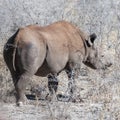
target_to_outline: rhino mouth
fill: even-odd
[[[101,62],[103,61],[99,61],[99,65],[98,63],[97,65],[98,62],[96,60],[95,63],[91,63],[88,59],[82,63],[86,64],[85,65],[93,69],[101,69],[105,70],[113,64],[111,63],[107,63],[105,64]]]
[[[93,69],[97,69],[97,67],[93,64],[87,59],[87,60],[83,62],[85,65]]]
[[[89,62],[84,62],[85,65],[93,69],[97,69],[94,65]]]

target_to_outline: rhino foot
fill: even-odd
[[[27,99],[23,101],[19,101],[15,104],[20,107],[21,107],[28,104],[29,103]]]
[[[24,106],[23,105],[23,102],[17,102],[16,105],[20,107]]]

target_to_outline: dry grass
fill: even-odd
[[[43,108],[43,106],[46,106],[43,111],[43,114],[49,114],[45,117],[46,116],[42,117],[47,120],[47,119],[54,120],[73,120],[73,116],[75,116],[75,120],[76,119],[81,116],[81,118],[90,119],[97,118],[101,120],[108,119],[114,120],[119,120],[120,118],[120,85],[119,81],[114,79],[111,72],[112,67],[110,70],[99,72],[101,71],[95,71],[88,69],[84,68],[84,65],[82,70],[81,68],[80,74],[81,72],[80,77],[76,78],[76,85],[77,87],[76,94],[81,96],[80,97],[85,101],[83,103],[59,102],[55,99],[54,99],[50,102],[46,101],[45,100],[43,105],[42,101],[38,101],[37,107],[35,109],[39,107],[39,108]],[[0,93],[1,91],[0,97],[0,101],[5,102],[7,102],[7,104],[10,104],[10,102],[15,103],[14,94],[14,88],[10,74],[4,63],[2,55],[0,53]],[[34,76],[31,81],[27,89],[26,93],[30,93],[31,94],[30,90],[32,86],[36,87],[37,85],[42,88],[46,88],[46,93],[48,92],[47,85],[47,79],[45,78],[41,78]],[[65,93],[67,89],[67,77],[63,71],[58,78],[60,81],[58,91],[58,93]],[[11,114],[11,111],[7,110],[8,114]],[[33,114],[35,114],[35,110],[34,109]],[[39,109],[38,112],[42,113]],[[33,101],[31,104],[35,104]],[[12,114],[10,118],[13,118]],[[24,114],[24,112],[20,114]],[[32,109],[31,106],[30,109]]]

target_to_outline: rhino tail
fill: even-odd
[[[18,40],[16,39],[15,39],[19,31],[19,28],[16,33],[14,35],[14,42],[15,40],[13,47],[14,47],[13,54],[13,61],[12,59],[13,67],[14,71],[16,71],[15,63],[15,59],[17,47]]]

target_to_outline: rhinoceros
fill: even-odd
[[[104,68],[107,66],[109,66],[108,63],[104,64],[101,61],[98,56],[98,53],[94,46],[94,42],[96,38],[97,37],[95,33],[88,35],[83,32],[76,26],[68,22],[64,21],[60,21],[43,27],[38,25],[27,25],[29,26],[19,28],[15,34],[11,37],[8,40],[4,47],[4,51],[3,53],[4,59],[10,71],[13,81],[17,95],[18,96],[16,101],[19,106],[22,103],[26,103],[25,89],[28,82],[31,76],[35,75],[48,78],[48,86],[51,96],[55,91],[56,93],[58,85],[58,81],[57,77],[62,70],[63,72],[63,70],[67,73],[69,81],[68,85],[69,91],[71,95],[74,93],[74,79],[76,66],[82,64],[82,63],[94,69]]]

